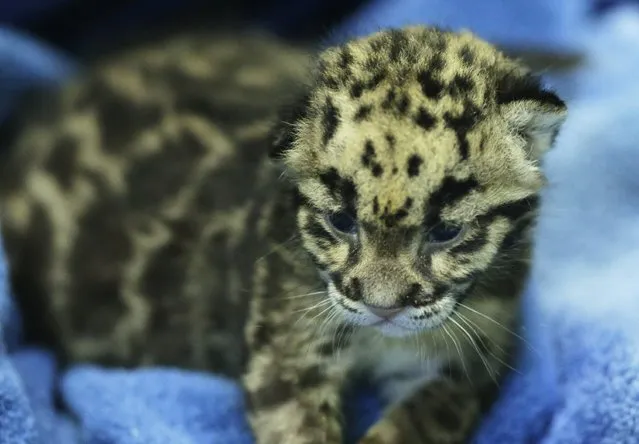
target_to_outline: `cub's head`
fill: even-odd
[[[326,50],[320,56],[311,84],[297,102],[283,110],[271,144],[271,157],[280,161],[302,197],[297,220],[303,243],[327,283],[329,298],[349,323],[375,326],[388,335],[402,335],[439,325],[449,317],[463,297],[472,296],[473,285],[492,273],[508,273],[508,258],[516,262],[517,247],[527,243],[527,227],[534,216],[538,193],[545,182],[538,164],[543,153],[550,147],[566,116],[566,105],[554,94],[544,89],[525,67],[469,33],[451,33],[430,28],[414,27],[385,31]]]

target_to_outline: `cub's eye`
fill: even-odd
[[[334,229],[340,232],[347,234],[355,234],[357,230],[357,224],[354,218],[349,214],[345,212],[342,211],[333,213],[327,216],[327,220]]]
[[[444,223],[443,222],[438,224],[430,230],[427,234],[427,239],[429,243],[438,244],[443,243],[450,242],[456,239],[463,232],[463,227],[461,226]]]

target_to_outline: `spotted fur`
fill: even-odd
[[[250,423],[259,444],[336,444],[342,441],[341,390],[354,376],[367,375],[378,382],[390,407],[360,442],[364,443],[467,443],[482,413],[489,407],[515,349],[519,297],[527,276],[538,193],[545,182],[539,164],[565,119],[566,107],[555,94],[543,88],[528,68],[467,32],[451,33],[425,26],[378,32],[322,51],[310,65],[304,53],[268,39],[178,39],[113,57],[47,101],[40,100],[12,127],[13,142],[2,170],[3,225],[13,285],[34,337],[53,339],[62,357],[121,365],[164,364],[223,372],[242,379]]]

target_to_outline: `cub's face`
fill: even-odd
[[[557,96],[542,89],[526,70],[471,34],[453,34],[420,27],[379,33],[322,53],[314,84],[300,102],[282,114],[283,124],[277,129],[272,156],[281,160],[302,197],[297,217],[302,240],[327,285],[329,299],[348,323],[375,327],[389,335],[404,335],[441,325],[470,292],[474,283],[492,273],[508,273],[508,255],[526,240],[527,227],[532,219],[543,178],[537,166],[541,155],[550,146],[565,117],[565,106]]]

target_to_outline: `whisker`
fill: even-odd
[[[471,344],[482,362],[487,372],[496,385],[499,387],[499,383],[494,373],[494,369],[492,369],[486,359],[481,352],[474,339],[462,325],[454,319],[454,316],[451,316],[450,319],[463,333],[468,339]]]
[[[341,321],[340,324],[341,328],[341,332],[338,341],[338,346],[340,350],[349,343],[355,333],[355,329],[349,323]]]
[[[446,336],[442,335],[441,336],[444,340],[446,347],[446,355],[449,356],[450,356],[450,345]],[[450,360],[448,360],[448,367],[449,379],[451,376],[451,371]],[[443,325],[443,326],[445,330],[445,325]]]
[[[335,308],[334,305],[330,304],[331,300],[328,300],[330,305],[329,306],[329,307],[323,310],[317,314],[312,318],[308,321],[312,323],[325,313],[330,310]]]
[[[413,336],[415,344],[415,347],[417,350],[419,360],[423,363],[425,361],[425,357],[422,354],[421,344],[419,340],[419,336],[416,334],[415,334],[411,336]]]
[[[306,312],[323,306],[332,302],[330,299],[324,299],[309,307],[305,307],[300,309],[294,310],[293,309],[292,313]]]
[[[280,248],[298,238],[300,236],[297,234],[295,234],[283,242],[280,243],[273,246],[267,253],[260,257],[256,259],[255,263],[256,263],[263,260],[267,257],[280,249]]]
[[[351,327],[347,324],[341,324],[342,329],[340,335],[338,339],[337,348],[337,353],[339,354],[343,348],[347,346],[351,340],[355,332],[353,328],[348,328]]]
[[[482,317],[498,326],[508,333],[512,335],[520,340],[535,353],[541,355],[525,338],[513,331],[509,329],[494,319],[487,315],[478,311],[467,305],[460,302],[458,304],[462,307]]]
[[[342,348],[342,344],[348,332],[348,328],[342,323],[338,323],[334,333],[332,342],[333,348],[334,353],[336,356],[340,354]]]
[[[325,330],[331,326],[331,324],[338,315],[339,314],[337,310],[331,310],[322,322],[319,327],[317,331],[319,336],[324,336]],[[336,307],[332,307],[330,308],[334,308]]]
[[[326,290],[319,290],[321,291],[316,291],[308,293],[295,295],[291,296],[288,296],[281,298],[287,300],[298,299],[306,297],[321,295],[322,294],[327,293]]]
[[[473,330],[473,333],[477,335],[478,339],[483,343],[485,339],[490,341],[492,345],[498,348],[500,352],[506,354],[505,349],[499,344],[495,341],[490,339],[489,335],[476,323],[471,319],[459,312],[454,313],[468,326]],[[485,337],[481,339],[481,334],[480,336],[477,332],[478,331]]]
[[[517,369],[513,367],[507,362],[502,359],[488,347],[486,345],[483,339],[475,330],[479,330],[488,341],[494,346],[498,348],[501,353],[506,354],[506,351],[495,341],[490,339],[486,334],[483,329],[471,320],[462,314],[457,312],[457,314],[462,321],[466,324],[482,343],[482,344],[489,354],[500,363],[509,369],[521,375],[522,373]]]
[[[303,313],[296,321],[293,325],[294,327],[298,325],[298,323],[302,321],[306,316],[314,310],[320,308],[321,308],[330,303],[330,299],[325,299],[310,307],[305,307],[301,309],[295,311],[292,313],[297,313],[301,312]],[[329,306],[330,309],[330,304]]]
[[[330,320],[334,317],[336,313],[335,307],[332,303],[331,305],[319,313],[312,319],[309,322],[317,335],[321,337],[324,336],[324,331],[328,326],[330,324]],[[321,314],[328,313],[321,321],[319,324],[313,322],[317,317],[323,315]],[[308,341],[307,348],[307,354],[310,353],[311,346],[316,342],[314,341]]]
[[[448,327],[444,324],[443,323],[442,327],[444,331],[451,339],[455,348],[456,349],[463,368],[468,380],[471,384],[472,385],[473,383],[468,372],[463,355],[463,354],[459,345],[455,338],[446,327]]]

